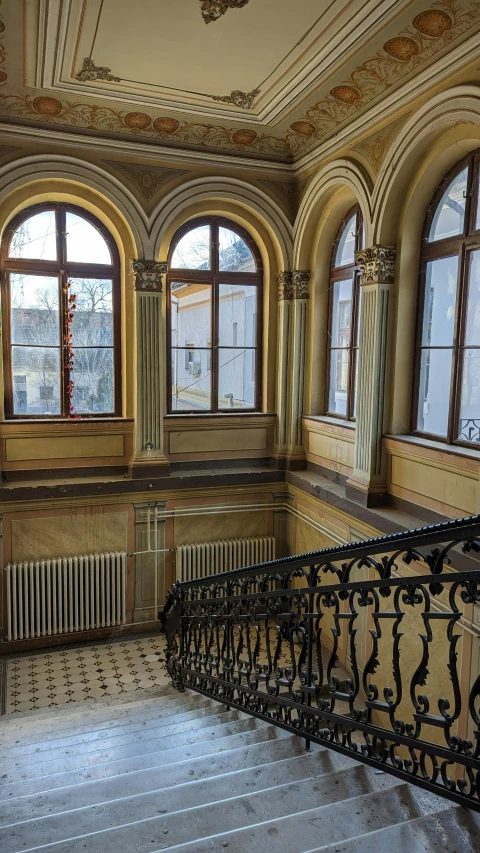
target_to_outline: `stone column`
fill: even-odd
[[[384,455],[382,444],[386,406],[386,375],[390,333],[390,318],[396,251],[394,247],[376,245],[356,253],[356,262],[361,272],[361,302],[355,450],[353,474],[347,482],[347,495],[367,506],[379,505],[384,502],[387,493]]]
[[[277,421],[275,436],[275,444],[272,456],[276,461],[279,468],[284,468],[287,446],[287,431],[288,399],[290,383],[290,333],[292,317],[293,285],[293,273],[289,271],[283,271],[277,276],[278,288],[277,335],[277,378],[276,399]]]
[[[132,269],[135,275],[136,306],[137,394],[135,456],[130,469],[134,478],[167,476],[169,472],[168,461],[163,452],[164,369],[166,358],[162,311],[163,278],[168,268],[166,263],[149,260],[132,260]]]
[[[305,452],[303,442],[302,416],[304,411],[306,364],[307,341],[309,322],[309,293],[310,271],[293,271],[293,282],[290,337],[290,383],[288,404],[286,466],[292,470],[305,468]]]

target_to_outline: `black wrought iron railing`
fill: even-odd
[[[480,614],[480,515],[402,533],[345,545],[175,585],[169,594],[164,619],[167,642],[167,667],[173,683],[179,690],[189,688],[303,737],[309,746],[311,740],[480,811],[480,687],[477,607]]]

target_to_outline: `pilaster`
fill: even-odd
[[[132,260],[132,269],[135,275],[136,306],[137,364],[137,398],[135,455],[131,466],[133,478],[166,476],[169,472],[168,462],[163,451],[164,382],[163,369],[165,362],[162,308],[163,278],[168,268],[166,263],[149,260]]]
[[[360,269],[362,294],[361,305],[358,364],[356,432],[353,474],[347,482],[347,495],[367,506],[374,506],[383,503],[387,493],[385,463],[382,441],[386,408],[386,377],[390,330],[390,317],[396,253],[395,247],[377,245],[356,253],[356,262]]]
[[[293,271],[293,284],[291,318],[290,343],[291,361],[290,374],[291,378],[288,402],[286,466],[290,469],[300,469],[305,467],[305,452],[303,440],[302,417],[304,412],[307,338],[309,326],[309,299],[310,271]]]
[[[290,382],[290,334],[292,315],[293,283],[293,273],[289,271],[283,271],[277,275],[278,290],[277,295],[278,299],[277,322],[277,379],[276,398],[277,420],[273,456],[277,461],[278,467],[284,467],[287,447],[287,431],[288,397]]]

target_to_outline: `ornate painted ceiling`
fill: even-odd
[[[108,137],[132,138],[195,150],[224,151],[289,161],[301,158],[330,138],[355,126],[364,116],[393,113],[401,105],[479,54],[480,0],[271,0],[100,0],[0,0],[0,120],[80,131]]]

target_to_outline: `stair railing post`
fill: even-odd
[[[313,620],[314,594],[310,591],[308,595],[307,633],[307,689],[306,703],[308,707],[311,707],[312,699],[311,691],[312,685],[313,653]],[[309,589],[311,590],[313,586],[313,580],[314,566],[310,566],[308,576]],[[310,750],[311,746],[311,740],[307,737],[305,740],[305,746],[306,750]]]

